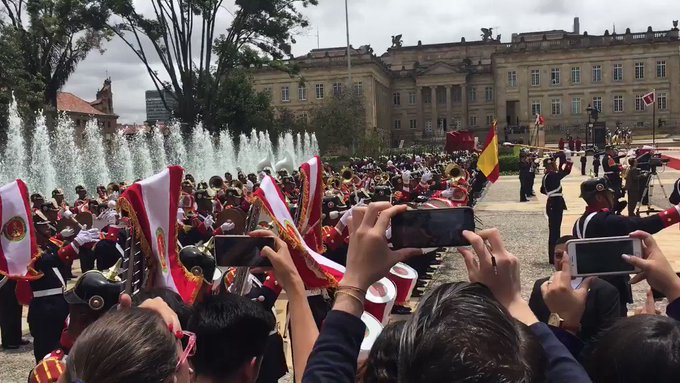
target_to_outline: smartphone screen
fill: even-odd
[[[619,241],[610,241],[578,243],[574,244],[575,255],[577,266],[577,274],[582,275],[592,275],[616,273],[634,273],[636,268],[622,259],[621,254],[635,254],[633,240],[629,239],[624,239]]]
[[[392,242],[394,248],[421,248],[467,246],[469,244],[462,235],[463,230],[475,231],[474,211],[470,208],[450,208],[407,211],[394,217],[391,222]]]
[[[274,238],[268,238],[244,236],[215,236],[215,258],[217,266],[224,267],[271,267],[271,263],[267,258],[260,255],[261,250],[266,246],[274,248],[275,244]]]

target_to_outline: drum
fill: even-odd
[[[382,279],[370,286],[366,295],[365,306],[365,310],[376,318],[382,325],[386,325],[389,321],[389,316],[393,307],[396,298],[397,290],[393,282],[386,278],[382,278]]]
[[[408,303],[412,293],[416,285],[418,277],[418,274],[416,270],[405,264],[400,262],[391,268],[390,272],[387,278],[395,284],[397,292],[395,303],[398,305],[402,306]]]
[[[372,315],[366,312],[364,312],[361,317],[361,319],[364,323],[366,325],[366,329],[363,340],[360,347],[360,351],[358,361],[359,362],[366,360],[374,343],[377,339],[383,329],[383,325]]]

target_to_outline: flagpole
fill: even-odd
[[[652,127],[652,137],[653,143],[652,141],[653,147],[655,144],[655,139],[656,119],[655,115],[656,107],[656,101],[657,103],[656,96],[656,92],[654,88],[653,90],[654,98],[654,102],[652,105],[653,110]]]

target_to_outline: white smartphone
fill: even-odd
[[[639,269],[631,265],[622,258],[623,253],[631,256],[642,257],[642,240],[635,238],[631,238],[627,236],[619,237],[592,238],[571,240],[566,243],[567,247],[567,252],[571,258],[571,271],[573,276],[614,275],[640,273]]]

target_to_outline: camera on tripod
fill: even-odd
[[[661,153],[654,153],[648,152],[639,156],[637,162],[637,168],[643,173],[657,174],[657,168],[664,166],[669,163],[670,160],[666,158],[662,158]]]

